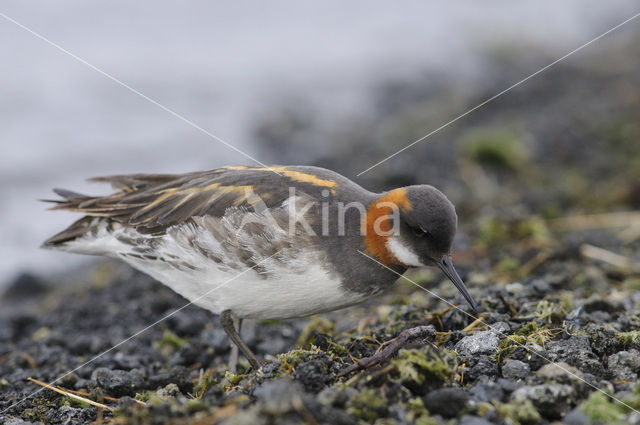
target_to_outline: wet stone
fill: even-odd
[[[497,383],[505,394],[510,394],[512,393],[524,385],[523,381],[518,381],[502,378],[497,379]]]
[[[123,396],[122,398],[121,396],[115,406],[116,409],[123,407],[130,407],[136,404],[136,400],[134,398],[127,396]]]
[[[454,387],[452,388],[443,388],[431,392],[424,397],[424,404],[430,413],[442,415],[443,417],[450,418],[457,416],[466,405],[468,402],[469,398],[466,392],[461,388]]]
[[[608,369],[615,379],[621,381],[635,381],[637,378],[640,371],[640,352],[634,348],[627,351],[621,351],[608,357]]]
[[[95,421],[97,417],[96,410],[91,408],[76,408],[66,405],[59,407],[56,411],[49,411],[46,416],[50,422],[59,423],[89,423]]]
[[[533,386],[524,386],[515,391],[512,395],[512,400],[519,402],[530,400],[539,412],[542,415],[550,419],[559,419],[570,410],[571,406],[576,396],[575,391],[571,386],[562,384],[542,384]]]
[[[556,361],[561,360],[577,368],[582,371],[594,374],[601,377],[604,373],[604,368],[601,362],[591,349],[588,337],[583,334],[572,335],[568,340],[553,341],[547,344],[547,351],[549,360]]]
[[[573,409],[563,417],[563,425],[586,425],[590,422],[588,418],[583,412],[578,409]]]
[[[504,363],[502,367],[502,377],[509,379],[525,379],[529,375],[530,371],[530,367],[527,363],[517,360],[507,359]]]
[[[345,391],[340,391],[329,387],[325,388],[318,394],[317,399],[323,404],[339,408],[343,408],[347,403],[357,392],[354,388],[349,388]]]
[[[504,321],[499,321],[490,325],[492,331],[493,331],[499,335],[502,334],[507,334],[510,332],[511,328],[508,322]]]
[[[468,393],[471,400],[478,402],[487,402],[493,400],[502,400],[504,396],[503,390],[499,384],[493,381],[485,380],[486,382],[478,383],[469,389]]]
[[[98,386],[104,389],[109,395],[117,397],[125,395],[135,395],[136,390],[140,389],[145,381],[141,372],[137,370],[128,371],[120,370],[112,370],[105,368],[97,368],[92,374],[92,379],[96,384]]]
[[[297,367],[293,375],[295,380],[301,384],[307,392],[313,393],[317,393],[325,387],[328,381],[327,370],[326,363],[319,359],[314,359],[303,363]]]
[[[536,376],[540,381],[551,383],[561,383],[570,385],[579,390],[584,386],[584,381],[583,383],[584,376],[582,372],[576,368],[569,365],[563,362],[548,363],[542,367],[537,371]]]
[[[532,291],[537,297],[543,297],[549,293],[550,291],[551,293],[551,288],[550,284],[546,281],[541,279],[535,279],[529,284]]]
[[[498,375],[498,366],[488,355],[481,355],[469,359],[467,364],[468,368],[465,374],[465,382],[473,382],[478,379],[484,377],[494,377]]]
[[[600,295],[594,294],[586,301],[583,307],[586,312],[591,313],[598,311],[609,313],[614,313],[619,312],[624,310],[624,306],[622,302],[601,297]]]
[[[299,386],[289,378],[283,377],[269,382],[265,382],[256,388],[253,395],[262,403],[265,410],[276,413],[288,410],[291,404],[291,400],[295,397],[299,396],[302,392]]]
[[[492,425],[492,422],[490,422],[483,418],[476,416],[475,416],[466,415],[461,417],[458,423],[460,425]]]
[[[499,344],[499,339],[497,333],[492,331],[481,331],[469,336],[465,337],[456,344],[455,348],[458,353],[462,355],[469,355],[471,356],[481,354],[494,354]]]
[[[602,326],[589,325],[586,330],[588,334],[591,348],[599,356],[606,355],[610,355],[619,350],[619,343],[615,332],[610,328]]]
[[[180,393],[179,387],[175,384],[171,383],[164,387],[157,390],[156,393],[157,396],[162,399],[166,399],[178,396]]]
[[[19,418],[5,418],[4,416],[0,415],[0,420],[3,425],[35,425],[36,423],[30,421],[26,421]]]

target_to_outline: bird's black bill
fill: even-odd
[[[478,306],[476,302],[471,295],[454,267],[451,257],[445,256],[437,263],[439,267],[443,272],[453,283],[465,298],[475,313],[478,311]]]

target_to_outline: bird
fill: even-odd
[[[454,206],[441,191],[427,184],[407,186],[378,193],[372,192],[334,171],[312,166],[227,166],[210,170],[178,174],[137,174],[94,177],[90,181],[112,184],[113,193],[105,196],[90,196],[63,189],[53,189],[60,197],[50,209],[71,211],[83,214],[81,218],[43,243],[43,247],[75,253],[114,257],[149,275],[193,303],[218,315],[222,327],[234,344],[235,361],[239,350],[255,370],[263,365],[240,336],[239,329],[244,319],[288,319],[337,310],[360,303],[390,289],[401,274],[411,267],[437,266],[452,281],[474,311],[479,308],[455,269],[451,259],[451,249],[458,222]]]

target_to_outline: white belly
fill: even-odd
[[[94,234],[83,237],[64,245],[64,249],[73,252],[104,255],[122,259],[135,268],[153,277],[197,305],[218,314],[229,309],[238,318],[266,319],[278,319],[304,316],[338,309],[358,303],[366,299],[368,295],[344,290],[338,277],[321,266],[323,255],[308,244],[293,241],[277,229],[262,238],[235,231],[238,224],[229,220],[203,217],[192,223],[171,228],[162,236],[141,235],[131,228],[119,226],[109,230],[104,225]],[[250,252],[254,268],[239,259],[238,249],[243,253]],[[283,247],[275,253],[265,247]],[[224,236],[216,239],[215,234]]]
[[[218,314],[226,310],[231,310],[234,315],[240,318],[263,319],[280,319],[304,316],[343,308],[363,301],[368,296],[344,290],[339,281],[331,277],[318,266],[312,266],[302,273],[294,273],[290,270],[275,271],[278,277],[265,279],[253,270],[227,272],[219,270],[214,264],[203,269],[186,271],[166,266],[158,269],[157,264],[151,267],[148,261],[129,258],[123,258],[132,266],[150,275],[187,299],[197,305]],[[274,268],[270,267],[267,260],[259,265],[270,268],[270,274],[274,275]]]

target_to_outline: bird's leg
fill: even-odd
[[[231,350],[229,358],[229,371],[235,374],[237,370],[238,359],[239,355],[239,350],[237,344],[231,343]],[[236,324],[238,334],[241,338],[242,319],[237,319],[237,326]]]
[[[235,345],[247,359],[255,371],[261,368],[261,364],[246,344],[241,338],[234,325],[230,310],[224,310],[220,316],[220,322],[223,329]]]

